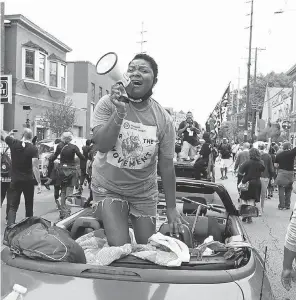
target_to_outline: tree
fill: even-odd
[[[271,125],[269,124],[258,136],[258,140],[261,141],[267,142],[270,137],[272,142],[281,142],[283,139],[283,137],[281,133],[280,126],[279,124],[275,124]]]
[[[228,139],[229,140],[237,140],[237,137],[239,132],[239,128],[237,127],[237,123],[234,121],[226,121],[228,122],[223,122],[219,131],[218,135],[220,139],[224,138],[224,137]]]
[[[51,131],[59,137],[63,132],[68,131],[72,128],[76,120],[76,110],[73,106],[73,102],[71,98],[66,98],[62,100],[63,101],[53,103],[52,106],[47,109],[43,117],[43,122],[46,123],[47,127],[49,127]]]
[[[251,76],[250,81],[250,102],[256,105],[259,110],[262,110],[265,96],[266,87],[282,87],[280,88],[288,87],[292,87],[292,82],[291,78],[284,73],[276,73],[272,71],[272,72],[264,76],[263,74],[259,74],[256,76],[255,95],[254,94],[254,78],[255,77]],[[240,110],[244,109],[246,105],[247,91],[246,85],[241,91],[241,98],[239,106]]]

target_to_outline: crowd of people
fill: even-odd
[[[36,139],[29,128],[25,128],[21,140],[14,138],[14,132],[7,133],[1,130],[1,138],[7,145],[1,156],[1,163],[2,167],[1,174],[1,205],[7,197],[6,216],[7,226],[16,222],[16,215],[20,202],[21,195],[23,194],[25,201],[26,217],[33,217],[34,195],[35,186],[37,183],[37,193],[41,193],[41,182],[39,166],[39,157],[38,148],[36,144]],[[54,140],[57,146],[55,152],[48,158],[48,179],[43,185],[50,191],[50,185],[54,185],[54,197],[61,219],[65,218],[70,215],[70,210],[66,203],[67,198],[73,194],[74,187],[81,193],[83,189],[84,182],[87,181],[90,188],[91,176],[91,166],[94,154],[93,144],[91,140],[86,140],[86,145],[82,147],[82,154],[77,146],[71,143],[73,136],[71,132],[64,132],[60,139]],[[80,164],[77,166],[75,159],[76,155],[80,160]],[[92,193],[90,189],[90,195],[87,202],[88,204],[92,199]]]

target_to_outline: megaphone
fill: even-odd
[[[99,75],[104,75],[108,74],[109,77],[116,82],[122,84],[125,90],[125,93],[121,95],[126,100],[135,102],[139,102],[143,101],[141,99],[137,100],[129,98],[128,95],[132,90],[134,86],[127,74],[125,73],[120,72],[118,65],[118,57],[116,53],[114,52],[108,52],[99,59],[96,65],[96,70]]]

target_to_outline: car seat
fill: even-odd
[[[101,228],[101,226],[99,222],[96,218],[88,216],[84,217],[80,217],[76,219],[72,227],[71,232],[71,236],[74,240],[81,236],[85,234],[86,229],[88,229],[97,230]],[[87,230],[88,232],[90,231],[88,230]]]
[[[184,233],[180,233],[180,235],[178,239],[185,243],[188,247],[189,248],[193,248],[192,235],[188,227],[188,226],[183,224]],[[159,229],[159,232],[163,234],[163,235],[170,236],[170,229],[169,224],[165,223],[164,224],[163,223]],[[176,236],[175,238],[177,238]]]
[[[184,201],[183,206],[183,214],[188,214],[190,215],[195,214],[196,211],[199,205],[185,200],[182,201]],[[199,203],[207,205],[206,199],[205,199],[201,197],[193,196],[189,196],[185,198],[187,198],[193,201],[199,202]],[[202,207],[200,213],[200,215],[206,215],[207,211],[207,208]]]
[[[223,235],[224,231],[221,225],[220,225],[215,217],[207,216],[198,216],[198,217],[193,233],[193,240],[199,244],[203,243],[206,238],[212,235],[214,240],[217,241],[222,242],[223,240]],[[195,216],[190,215],[192,216],[183,216],[184,220],[188,222],[189,224],[190,231],[192,231],[192,229],[194,222]]]

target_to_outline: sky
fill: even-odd
[[[158,82],[154,89],[154,98],[163,106],[185,111],[191,110],[199,123],[204,124],[230,82],[233,88],[246,86],[247,76],[247,64],[249,37],[250,14],[251,4],[243,0],[186,0],[180,1],[170,0],[88,0],[80,1],[58,0],[6,0],[5,5],[5,14],[22,14],[36,24],[56,37],[73,49],[67,56],[67,61],[83,60],[95,63],[106,52],[113,51],[118,54],[121,70],[125,71],[129,62],[135,54],[141,52],[141,36],[142,22],[144,22],[144,40],[143,49],[157,61],[159,68]],[[276,72],[287,72],[296,62],[296,0],[254,0],[254,15],[252,46],[267,49],[258,53],[257,69],[259,73]],[[279,10],[284,10],[283,14],[273,14]]]

